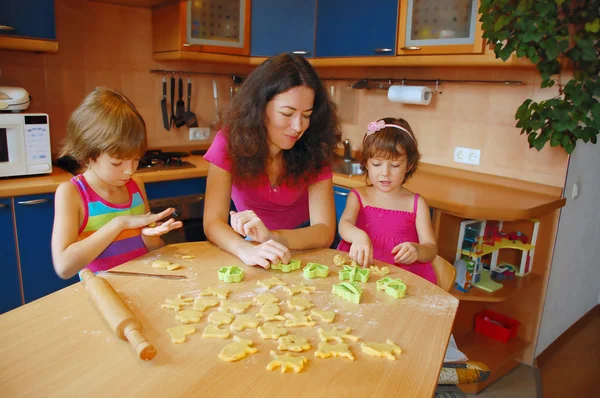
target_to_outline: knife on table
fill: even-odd
[[[188,277],[185,275],[177,275],[159,274],[145,273],[141,273],[122,271],[107,270],[105,271],[99,271],[98,274],[122,275],[123,276],[134,276],[153,277],[165,279],[171,279],[176,280],[185,279]]]

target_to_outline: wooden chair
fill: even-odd
[[[432,264],[436,274],[438,286],[448,292],[449,292],[454,284],[455,279],[456,275],[456,270],[454,266],[438,255],[432,262]]]

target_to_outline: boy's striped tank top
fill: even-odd
[[[129,202],[124,204],[112,204],[100,197],[88,184],[83,175],[77,175],[70,180],[79,191],[84,204],[84,220],[80,227],[78,240],[82,240],[89,236],[106,224],[115,217],[125,215],[134,215],[145,214],[145,205],[138,186],[132,179],[126,184],[129,194]],[[148,253],[141,235],[141,228],[123,230],[119,235],[87,268],[94,272],[107,270]]]

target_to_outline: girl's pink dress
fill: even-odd
[[[415,194],[414,201],[413,212],[386,209],[370,206],[363,206],[362,200],[359,194],[356,190],[352,190],[357,197],[360,205],[360,209],[356,222],[356,226],[368,234],[372,242],[373,248],[373,257],[377,260],[392,264],[422,277],[437,285],[437,280],[433,266],[429,263],[422,263],[418,262],[408,265],[395,264],[394,260],[394,256],[391,252],[394,247],[399,244],[405,242],[410,242],[419,243],[418,235],[416,225],[416,218],[419,194]],[[338,250],[349,252],[351,244],[343,240],[339,243]]]

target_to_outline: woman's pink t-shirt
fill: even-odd
[[[254,181],[242,185],[233,183],[231,197],[238,211],[253,210],[261,219],[268,229],[293,229],[309,220],[308,191],[308,186],[323,180],[332,178],[331,168],[329,166],[322,169],[320,173],[306,182],[301,182],[296,185],[289,185],[284,181],[280,186],[272,187],[266,174]],[[232,169],[231,159],[227,152],[227,140],[223,132],[219,131],[216,135],[204,158],[214,165],[231,173]]]

